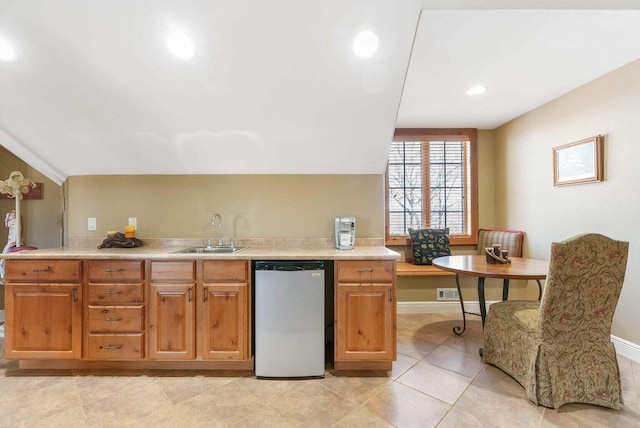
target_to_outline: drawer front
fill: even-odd
[[[172,281],[176,281],[191,282],[195,281],[195,261],[155,261],[151,263],[151,281],[157,282]]]
[[[248,282],[248,260],[228,261],[203,261],[203,281],[207,282],[211,281],[218,282]]]
[[[96,282],[136,282],[144,279],[144,274],[143,261],[125,261],[118,260],[114,261],[91,261],[87,262],[88,281]]]
[[[87,337],[87,353],[86,358],[90,359],[105,360],[138,360],[144,358],[143,348],[144,340],[144,333],[136,333],[132,334],[89,334]]]
[[[87,295],[90,303],[96,303],[103,304],[129,302],[144,302],[144,284],[143,282],[135,284],[111,284],[89,283]]]
[[[144,330],[144,312],[143,305],[127,306],[94,306],[88,305],[88,328],[90,332],[135,332]]]
[[[369,283],[394,282],[394,275],[395,261],[339,261],[337,264],[337,282],[348,283]]]
[[[81,261],[70,261],[30,260],[8,260],[6,266],[6,279],[10,281],[25,281],[37,283],[42,282],[59,282],[63,281],[70,282],[78,282],[82,279],[81,268]]]

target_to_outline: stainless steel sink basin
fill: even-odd
[[[243,250],[247,248],[245,247],[219,246],[213,246],[209,247],[193,247],[173,252],[174,254],[179,253],[196,253],[200,254],[204,253],[211,254],[234,254]]]

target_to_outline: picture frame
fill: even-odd
[[[554,186],[560,186],[604,181],[603,168],[603,136],[595,136],[586,139],[553,148],[554,174]]]

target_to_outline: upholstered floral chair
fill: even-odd
[[[550,265],[545,288],[541,301],[507,301],[495,303],[490,307],[485,325],[483,358],[485,362],[500,368],[523,385],[530,400],[539,405],[557,409],[565,403],[579,402],[619,409],[622,403],[620,378],[614,346],[610,339],[611,323],[624,280],[629,242],[617,241],[599,234],[583,234],[551,245]]]

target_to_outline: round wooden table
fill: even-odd
[[[506,301],[508,297],[509,279],[537,280],[539,288],[539,300],[541,296],[541,287],[540,280],[545,279],[548,271],[548,261],[516,257],[510,257],[511,263],[505,264],[495,264],[487,263],[485,255],[457,255],[440,257],[433,260],[433,265],[443,270],[456,273],[456,280],[463,316],[463,328],[454,327],[454,334],[461,335],[466,330],[466,314],[481,315],[483,328],[486,317],[486,305],[484,289],[484,278],[498,278],[503,279],[503,292],[502,299]],[[480,310],[480,314],[465,311],[459,280],[459,275],[478,276],[478,294]]]

